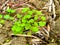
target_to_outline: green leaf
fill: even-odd
[[[26,15],[21,19],[26,19],[27,17],[27,15]]]
[[[21,22],[20,21],[16,21],[14,24],[14,25],[21,24]]]
[[[36,11],[37,16],[38,15],[41,15],[43,13],[40,11]]]
[[[32,27],[32,32],[34,33],[38,32],[38,27]]]
[[[3,24],[5,23],[5,20],[0,20],[0,23]]]
[[[46,20],[46,17],[45,16],[41,16],[41,20]]]
[[[23,32],[22,28],[18,26],[14,25],[12,28],[13,33],[16,34],[22,34]]]
[[[11,8],[11,13],[15,13],[17,11],[12,9]]]
[[[17,11],[8,7],[6,11],[9,13],[15,13]]]
[[[3,18],[3,16],[4,15],[0,14],[0,18]]]
[[[34,21],[35,20],[31,19],[27,22],[32,23],[34,23]]]
[[[28,15],[32,15],[33,13],[33,11],[28,11]]]
[[[30,17],[31,19],[31,15],[27,15],[28,20]]]
[[[21,26],[24,27],[25,25],[25,23],[22,23]]]
[[[25,30],[27,30],[31,28],[31,24],[27,23],[25,26]]]
[[[16,30],[17,32],[21,32],[22,30],[22,28],[21,27],[17,27]]]
[[[34,9],[33,8],[32,12],[35,13],[38,11]]]
[[[10,20],[14,20],[14,17],[10,17]]]
[[[34,22],[34,26],[38,27],[38,23],[36,22]]]
[[[11,9],[8,7],[6,11],[9,13],[11,12]]]
[[[35,15],[34,20],[37,20],[38,19],[38,15]]]
[[[23,8],[22,11],[24,13],[29,10],[31,10],[27,7],[25,8]]]
[[[27,19],[31,18],[31,15],[26,15],[22,18],[26,19],[29,18]]]
[[[21,26],[21,23],[18,23],[17,26]]]
[[[25,23],[28,21],[26,19],[22,19],[22,22]]]
[[[27,35],[31,35],[33,33],[29,32],[28,31]]]
[[[21,26],[21,22],[20,21],[16,21],[15,23],[14,21],[14,25],[19,26],[17,27]]]
[[[38,25],[42,27],[46,25],[46,22],[41,21],[38,23],[40,24]]]
[[[4,15],[4,19],[10,19],[10,15]]]
[[[11,29],[13,30],[11,31],[15,31],[17,27],[16,25],[13,25]]]
[[[21,18],[21,15],[19,14],[17,14],[17,18]]]
[[[31,29],[29,27],[25,26],[25,30]]]

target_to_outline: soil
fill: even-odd
[[[21,36],[11,36],[12,33],[12,30],[10,29],[13,23],[12,21],[5,21],[4,25],[2,25],[0,24],[0,45],[26,45],[27,43],[28,42],[27,37],[21,37]],[[49,14],[51,16],[52,15],[52,12],[51,13],[50,12],[48,12],[48,9],[42,9],[49,2],[49,0],[10,0],[11,5],[10,6],[11,6],[11,8],[13,8],[16,9],[19,14],[19,9],[24,7],[29,7],[33,9],[41,10],[47,16],[49,17]],[[60,45],[60,0],[54,0],[54,3],[55,3],[56,13],[57,16],[56,16],[56,20],[54,20],[57,23],[55,24],[56,25],[51,27],[53,29],[50,31],[50,35],[51,37],[49,37],[50,38],[49,43],[46,43],[44,44],[43,43],[41,45],[45,45],[46,44],[46,45]],[[2,4],[4,4],[5,1],[7,0],[4,0],[1,2],[1,0],[0,0],[0,4],[1,4],[0,7],[1,7]],[[12,5],[14,5],[13,7]],[[30,41],[29,43],[31,43]],[[50,24],[53,25],[53,24]],[[13,4],[13,3],[15,3]],[[29,39],[30,40],[30,38]],[[7,40],[9,40],[7,41]],[[1,12],[0,13],[1,13]],[[3,13],[3,12],[2,12]],[[30,45],[31,45],[31,44]]]

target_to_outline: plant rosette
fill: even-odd
[[[44,27],[46,25],[46,17],[42,15],[42,12],[34,9],[30,9],[30,8],[26,7],[21,10],[22,12],[21,14],[18,14],[16,16],[18,18],[18,20],[14,22],[14,24],[13,24],[11,29],[13,31],[14,34],[25,34],[26,31],[31,31],[31,33],[28,33],[28,34],[35,33],[39,31],[39,28],[38,27],[40,26],[40,27]],[[10,18],[9,16],[4,17],[7,19]],[[38,19],[40,19],[39,21]],[[13,19],[13,18],[12,18]],[[38,20],[38,21],[37,21]]]

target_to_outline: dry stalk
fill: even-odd
[[[53,2],[52,6],[53,10],[54,20],[56,16],[55,11],[55,6]]]
[[[37,38],[37,37],[30,35],[26,35],[16,34],[16,36],[23,37],[35,38]],[[14,34],[11,34],[11,36],[14,36]]]
[[[49,12],[53,11],[52,10],[52,6],[53,0],[50,0],[49,5],[50,5],[49,8]]]
[[[4,3],[3,4],[1,7],[2,8],[10,1],[8,0]]]

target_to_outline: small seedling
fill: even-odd
[[[10,19],[10,15],[4,15],[4,19],[8,19],[6,20]]]

